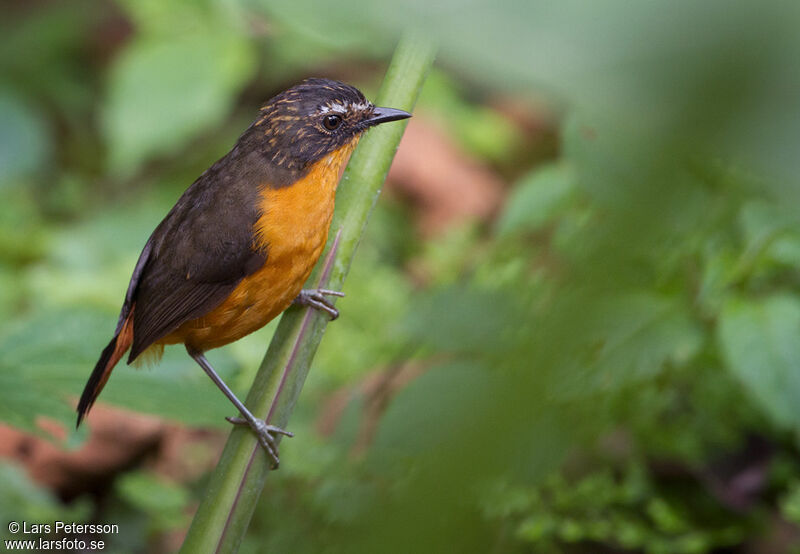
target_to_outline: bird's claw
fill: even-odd
[[[330,315],[332,321],[339,317],[339,312],[325,296],[345,297],[344,292],[325,289],[303,289],[294,300],[292,303],[303,306],[309,306],[318,310],[324,311]]]
[[[264,420],[256,419],[252,422],[247,419],[240,417],[226,417],[227,421],[235,425],[247,425],[253,430],[260,444],[265,451],[271,462],[271,469],[278,469],[279,465],[278,447],[275,435],[282,435],[292,438],[294,434],[272,425],[267,424]]]

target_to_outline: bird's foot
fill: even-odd
[[[332,321],[339,317],[339,312],[325,296],[343,297],[345,296],[343,292],[324,289],[303,289],[294,300],[293,304],[304,306],[309,306],[318,310],[323,311],[329,314]]]
[[[276,435],[283,435],[292,438],[294,434],[284,430],[275,426],[269,425],[265,421],[254,418],[252,422],[248,419],[240,417],[226,417],[226,420],[235,425],[247,425],[253,430],[260,444],[264,449],[271,462],[271,469],[278,469],[279,463],[277,439]]]

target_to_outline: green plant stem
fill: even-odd
[[[232,430],[219,462],[210,480],[205,496],[196,513],[181,550],[186,553],[235,552],[245,534],[269,471],[269,462],[249,429],[236,427]],[[341,290],[357,247],[404,131],[406,122],[396,122],[373,129],[361,140],[341,180],[337,194],[337,205],[326,248],[306,287]],[[286,427],[327,324],[328,316],[311,308],[289,310],[283,315],[244,404],[257,416],[263,417],[272,425]],[[422,37],[407,35],[399,41],[375,105],[412,110],[433,59],[436,48]]]

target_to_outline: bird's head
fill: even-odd
[[[272,98],[261,108],[260,116],[250,129],[255,135],[261,134],[265,143],[266,154],[272,163],[282,168],[290,170],[302,170],[329,154],[358,139],[362,133],[371,127],[381,123],[409,118],[410,114],[399,109],[377,107],[370,103],[358,89],[338,81],[314,78],[305,80]]]

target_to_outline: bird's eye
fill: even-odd
[[[342,120],[341,116],[332,114],[326,116],[323,120],[323,124],[325,128],[332,131],[338,128],[341,124]]]

